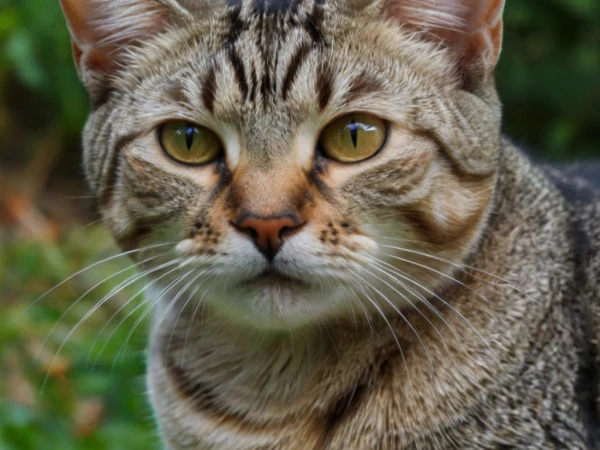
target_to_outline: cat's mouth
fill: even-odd
[[[309,287],[308,283],[300,279],[286,275],[274,269],[267,269],[257,276],[243,283],[243,287],[254,288],[270,288],[274,287],[285,288],[292,288]]]

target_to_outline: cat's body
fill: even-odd
[[[310,449],[597,448],[597,376],[600,305],[600,199],[594,187],[554,169],[537,167],[500,135],[500,104],[493,84],[493,70],[500,50],[502,1],[414,0],[195,1],[62,0],[75,39],[75,56],[81,76],[91,93],[93,110],[85,132],[86,170],[109,227],[125,249],[169,244],[172,260],[159,255],[165,247],[154,247],[134,255],[150,272],[155,313],[149,365],[149,391],[168,449]],[[388,133],[383,148],[351,163],[337,161],[322,148],[322,133],[346,113],[358,120],[363,112],[385,119]],[[212,129],[223,143],[223,152],[205,164],[182,165],[165,156],[164,124],[176,119]],[[354,118],[344,130],[356,130]]]
[[[171,448],[376,449],[572,448],[591,449],[600,446],[597,405],[598,385],[599,280],[600,200],[583,193],[570,205],[555,186],[528,159],[507,143],[504,148],[496,207],[479,246],[467,264],[481,271],[467,270],[473,277],[457,271],[457,277],[465,286],[452,284],[438,294],[455,308],[433,301],[448,323],[423,307],[430,323],[417,313],[408,311],[404,315],[419,331],[422,344],[400,316],[391,315],[388,319],[400,338],[403,357],[385,321],[376,318],[369,323],[349,321],[326,325],[315,335],[280,336],[278,340],[250,340],[242,330],[219,331],[211,337],[210,316],[203,317],[206,337],[199,331],[185,343],[188,320],[180,320],[181,329],[166,326],[155,336],[149,373],[152,396]],[[462,344],[454,337],[451,327],[460,332]],[[465,325],[465,318],[478,330],[478,334]],[[428,359],[422,346],[427,347],[433,362]],[[515,292],[514,286],[523,286],[523,293]]]

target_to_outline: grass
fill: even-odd
[[[59,286],[31,307],[38,297],[82,268],[118,253],[104,229],[99,226],[85,229],[74,229],[58,242],[32,241],[21,239],[0,239],[0,396],[0,450],[82,449],[147,450],[159,447],[150,407],[146,401],[144,380],[147,321],[128,338],[134,322],[146,308],[140,308],[127,317],[140,302],[139,297],[117,312],[139,289],[139,284],[130,286],[117,294],[87,320],[77,327],[79,320],[118,283],[135,273],[126,257],[120,257],[94,267]],[[104,279],[122,270],[121,274],[102,284],[76,303],[81,295]],[[116,312],[115,317],[100,335],[102,329]]]

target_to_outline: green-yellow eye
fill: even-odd
[[[388,128],[386,122],[380,118],[365,114],[351,114],[336,120],[327,126],[320,137],[320,146],[325,156],[334,160],[345,163],[350,163],[359,162],[367,159],[379,152],[385,144],[388,136]]]
[[[212,131],[207,128],[197,125],[181,121],[173,121],[165,124],[159,129],[159,141],[165,153],[175,160],[181,163],[191,165],[202,165],[210,163],[217,159],[222,154],[222,145],[217,135]]]

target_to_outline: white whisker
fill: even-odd
[[[173,327],[172,328],[167,346],[168,350],[170,347],[174,332],[182,314],[191,300],[199,289],[203,283],[199,283],[194,289],[187,298],[187,299],[181,308],[178,314],[173,323]],[[207,271],[205,270],[198,273],[184,288],[184,292],[190,286],[201,276]]]
[[[90,288],[83,294],[69,305],[52,327],[45,338],[36,354],[35,359],[39,358],[43,350],[46,346],[50,338],[58,326],[60,322],[62,322],[69,312],[74,309],[76,305],[80,303],[88,294],[106,282],[127,271],[134,269],[136,265],[131,265],[126,268],[119,271],[105,278]],[[144,263],[164,255],[165,253],[152,257],[144,260]],[[121,285],[132,279],[130,277],[119,284]]]
[[[394,303],[388,299],[388,297],[375,287],[368,281],[362,277],[357,273],[354,274],[361,279],[365,283],[374,291],[380,295],[395,311],[400,316],[413,332],[419,341],[424,350],[433,370],[434,370],[434,363],[432,358],[427,348],[421,338],[418,332],[412,324]],[[367,271],[370,275],[376,277],[394,290],[401,295],[399,291],[398,291],[386,282],[369,271]],[[404,298],[408,300],[406,296],[403,295]],[[412,302],[408,301],[414,306]]]
[[[43,382],[41,390],[43,392],[48,380],[52,368],[56,362],[57,358],[69,339],[79,327],[105,303],[117,293],[124,289],[126,287],[139,279],[140,278],[135,278],[133,281],[129,282],[117,290],[112,291],[99,302],[96,303],[77,323],[69,332],[57,350],[51,362]],[[179,261],[176,260],[169,263],[165,263],[157,268],[151,270],[151,272],[159,270],[169,265],[175,264]]]
[[[179,269],[181,268],[177,266],[153,280],[151,280],[127,300],[109,319],[104,325],[98,334],[91,347],[88,354],[88,361],[100,338],[110,323],[141,294],[145,292],[151,285],[168,276]],[[123,319],[117,325],[109,335],[100,351],[96,357],[91,369],[92,371],[108,343],[116,331],[139,307],[139,305]],[[136,281],[145,277],[151,273],[161,270],[174,264],[178,264],[181,260],[178,259],[162,265],[152,270],[145,271],[138,275]]]
[[[80,270],[67,278],[47,291],[24,310],[23,313],[27,312],[31,308],[48,295],[75,277],[93,268],[110,261],[126,256],[145,251],[152,249],[174,244],[174,242],[169,242],[167,243],[157,244],[138,249],[125,252],[112,256],[88,266],[85,268]]]
[[[405,358],[401,345],[397,336],[396,332],[391,325],[385,314],[379,306],[368,294],[361,285],[356,285],[379,313],[389,328],[396,343],[403,361],[406,372],[410,383],[410,379],[408,365]],[[356,270],[354,273],[356,274]]]
[[[371,262],[377,267],[373,267],[382,273],[398,284],[409,293],[416,296],[423,303],[446,324],[460,343],[460,339],[454,329],[449,324],[438,310],[422,295],[412,289],[382,268],[378,267],[378,261],[371,259]],[[450,350],[442,335],[438,329],[420,309],[404,294],[376,275],[371,274],[385,284],[407,301],[413,309],[415,309],[434,330],[439,337],[442,343],[450,354]]]
[[[539,304],[538,300],[537,300],[511,283],[507,280],[501,277],[474,267],[460,263],[455,262],[433,255],[428,254],[426,253],[399,247],[384,245],[380,245],[383,247],[409,253],[417,254],[421,256],[443,262],[459,269],[470,276],[487,284],[493,286],[505,286],[509,287],[537,304]],[[472,270],[493,278],[505,284],[495,283],[468,272],[464,269]],[[387,237],[386,239],[396,239]]]
[[[480,334],[478,330],[474,328],[470,321],[465,317],[451,305],[434,292],[416,281],[415,279],[399,269],[388,263],[377,259],[372,259],[372,262],[378,265],[389,272],[388,276],[400,284],[406,289],[418,296],[430,309],[435,314],[448,326],[462,347],[462,340],[455,330],[445,319],[444,315],[430,302],[421,294],[400,281],[395,277],[399,277],[413,284],[429,294],[439,300],[462,319],[465,321],[482,340],[487,347],[490,347]]]
[[[164,295],[187,278],[190,274],[194,272],[194,268],[174,280],[172,283],[156,295],[153,299],[154,300],[150,305],[135,322],[132,327],[116,355],[113,364],[113,368],[120,354],[124,354],[127,344],[133,335],[133,334],[137,328],[151,311],[156,307]],[[181,289],[173,300],[169,304],[163,313],[160,320],[156,322],[152,328],[152,333],[158,328],[166,316],[168,312],[181,296],[182,292]],[[144,304],[141,302],[140,306]]]
[[[469,286],[452,276],[422,264],[403,258],[389,254],[384,255],[400,261],[420,267],[433,272],[445,278],[449,279],[458,284],[464,287],[472,292],[487,303],[490,301],[484,296]]]

